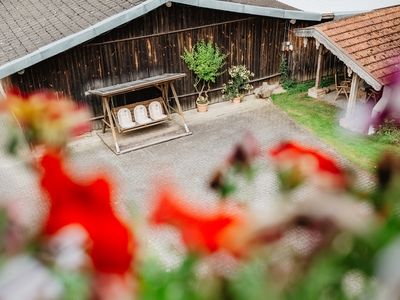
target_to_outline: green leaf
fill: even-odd
[[[181,57],[184,61],[188,68],[190,70],[194,73],[197,81],[201,81],[207,83],[215,83],[218,76],[222,74],[221,70],[225,63],[227,55],[223,54],[217,45],[210,42],[206,43],[203,39],[193,46],[191,50],[185,48],[182,56]]]

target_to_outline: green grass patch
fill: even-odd
[[[359,166],[370,171],[376,167],[376,162],[379,156],[387,149],[393,150],[399,152],[399,147],[394,145],[392,136],[388,136],[388,132],[367,137],[353,134],[341,129],[338,124],[338,116],[339,112],[338,108],[327,103],[308,97],[306,91],[313,85],[312,81],[294,86],[286,93],[272,96],[273,102],[290,116],[295,121],[308,129],[322,140],[331,146],[345,157]]]

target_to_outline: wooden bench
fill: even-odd
[[[117,133],[123,133],[155,125],[168,121],[174,121],[171,117],[171,111],[175,112],[180,116],[185,133],[183,134],[177,134],[172,137],[168,137],[162,141],[167,141],[172,139],[191,134],[191,133],[186,123],[184,116],[173,82],[178,79],[185,77],[186,73],[167,73],[151,77],[104,87],[87,91],[85,95],[95,95],[101,97],[103,110],[102,123],[103,121],[103,133],[105,133],[106,127],[110,127],[115,147],[115,151],[112,149],[117,155],[141,148],[141,147],[132,147],[121,150],[118,142]],[[128,108],[132,114],[134,108],[139,105],[145,105],[147,109],[150,103],[155,100],[159,101],[167,114],[167,118],[150,122],[145,124],[126,128],[122,128],[118,121],[118,110],[122,108]],[[112,98],[115,96],[132,92],[153,87],[157,88],[161,92],[161,97],[117,107],[112,107]],[[175,101],[176,109],[168,104],[169,92],[170,90],[172,93],[172,99]],[[150,143],[142,147],[146,147],[152,144]],[[160,144],[160,141],[155,142]]]
[[[117,128],[118,132],[121,133],[137,130],[143,128],[152,126],[163,123],[170,120],[171,118],[170,113],[162,98],[158,97],[153,99],[133,103],[121,106],[111,108],[112,116],[113,118]],[[134,112],[134,108],[139,105],[144,105],[148,111],[148,109],[149,104],[154,101],[157,101],[161,103],[163,107],[165,113],[167,114],[168,118],[160,120],[153,120],[152,122],[145,124],[141,125],[137,124],[133,127],[129,128],[122,128],[118,119],[117,113],[120,109],[125,108],[129,109],[131,113],[133,119]],[[105,127],[103,127],[103,134],[105,131]]]

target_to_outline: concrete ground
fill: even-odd
[[[239,142],[247,132],[251,132],[265,149],[272,147],[283,140],[291,139],[317,147],[333,155],[344,165],[352,167],[349,163],[308,131],[300,127],[269,101],[257,99],[251,95],[240,104],[234,105],[229,102],[212,105],[207,113],[200,113],[189,111],[185,113],[192,135],[117,156],[104,145],[95,132],[71,143],[70,147],[72,162],[71,170],[79,174],[92,174],[99,171],[113,175],[117,189],[115,201],[135,214],[143,214],[147,209],[152,193],[160,183],[173,182],[193,201],[199,201],[205,206],[213,203],[216,196],[207,188],[207,183],[214,170],[224,159],[235,144]],[[24,199],[38,197],[39,194],[35,185],[35,177],[23,165],[0,155],[0,193],[5,198],[13,198]],[[244,194],[237,195],[238,198],[248,198],[252,201],[268,201],[270,195],[277,190],[277,182],[271,166],[267,160],[258,167],[261,171],[256,183],[244,189]],[[361,171],[355,170],[361,184],[369,185],[371,179]]]
[[[330,104],[335,106],[341,109],[341,110],[345,110],[347,106],[348,101],[345,95],[341,94],[336,98],[337,93],[336,90],[332,89],[334,90],[330,92],[323,96],[321,100],[323,100],[329,103]]]
[[[329,92],[319,99],[322,100],[328,103],[337,107],[343,111],[347,110],[348,100],[344,94],[341,94],[337,97],[336,98],[337,92],[334,85],[329,86],[325,89]],[[365,103],[365,96],[364,92],[360,91],[357,98],[357,102],[360,103]]]

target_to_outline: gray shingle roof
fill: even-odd
[[[298,10],[298,9],[275,0],[219,0],[222,1],[231,2],[243,4],[252,5],[257,6],[274,8],[288,10]]]
[[[0,3],[0,65],[12,60],[30,53],[50,43],[72,34],[80,31],[109,17],[132,7],[144,1],[145,0],[17,0],[2,0]]]

